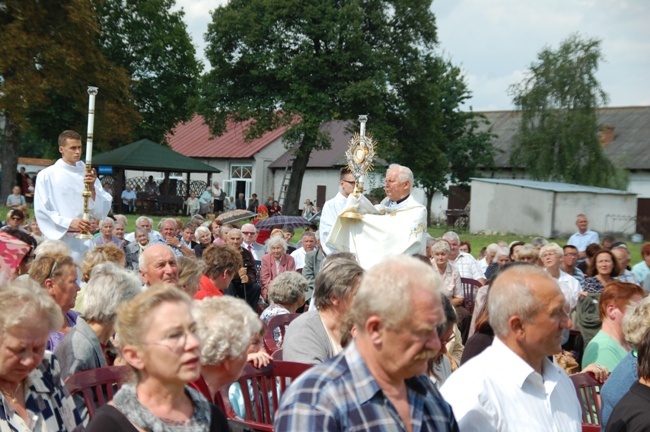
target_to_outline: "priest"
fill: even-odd
[[[61,158],[53,165],[43,170],[38,174],[36,182],[34,201],[35,214],[41,230],[46,238],[63,241],[71,248],[73,261],[80,264],[83,259],[83,254],[94,245],[92,239],[75,239],[75,234],[90,229],[90,223],[82,218],[84,207],[83,190],[86,183],[90,185],[91,195],[88,204],[90,216],[101,220],[105,219],[111,207],[112,197],[108,192],[104,191],[100,182],[93,171],[87,173],[85,163],[80,160],[82,150],[81,137],[76,131],[66,130],[59,135],[58,141]]]

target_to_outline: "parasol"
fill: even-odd
[[[295,216],[280,215],[276,216],[272,216],[272,217],[260,220],[256,225],[257,230],[269,230],[276,226],[287,226],[295,228],[310,226],[313,223],[301,216]]]
[[[248,219],[254,218],[257,214],[253,212],[245,210],[240,209],[226,212],[225,212],[216,217],[216,221],[220,221],[224,224],[232,223]]]

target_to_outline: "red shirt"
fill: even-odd
[[[216,297],[223,296],[223,294],[204,273],[200,279],[199,289],[195,295],[195,299],[200,300],[209,297]]]

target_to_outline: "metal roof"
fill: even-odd
[[[650,170],[650,107],[646,106],[639,107],[625,107],[603,108],[596,110],[599,126],[614,126],[614,140],[605,147],[605,154],[618,165],[629,170]],[[490,112],[476,112],[486,116],[492,126],[492,130],[497,136],[493,142],[494,146],[499,150],[495,156],[495,166],[502,168],[511,168],[510,159],[510,152],[514,138],[518,131],[521,111],[494,111]]]
[[[636,195],[636,194],[615,189],[597,187],[555,182],[548,182],[520,179],[503,179],[481,178],[473,178],[470,180],[488,183],[515,186],[525,188],[543,190],[562,193],[581,193],[604,194],[627,195]]]
[[[221,170],[180,154],[167,147],[161,145],[146,139],[144,139],[108,152],[93,156],[92,164],[95,166],[101,165],[112,166],[118,168],[141,170],[184,172],[198,172],[219,173]]]
[[[222,136],[213,137],[202,116],[196,115],[188,122],[179,124],[173,129],[172,134],[167,136],[167,140],[174,151],[189,157],[200,158],[251,158],[258,152],[282,136],[288,127],[282,127],[266,133],[262,137],[246,142],[244,132],[252,120],[248,120],[244,122],[227,122],[227,130]]]

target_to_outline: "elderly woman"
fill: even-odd
[[[50,333],[61,327],[63,321],[60,309],[45,290],[30,281],[14,281],[0,289],[0,393],[0,431],[32,431],[37,424],[40,431],[71,431],[83,423],[74,406],[74,402],[63,388],[58,361],[45,347]]]
[[[287,244],[283,237],[276,236],[268,239],[266,243],[266,248],[267,254],[262,257],[260,277],[262,285],[262,297],[266,300],[268,290],[271,283],[278,275],[286,271],[294,271],[296,268],[294,258],[286,254]]]
[[[138,271],[139,267],[139,257],[142,252],[150,243],[150,239],[147,230],[143,228],[137,228],[134,234],[135,241],[128,244],[125,249],[126,255],[126,267],[131,270]]]
[[[346,259],[334,259],[324,264],[315,281],[315,300],[317,309],[302,314],[291,323],[287,329],[283,346],[283,360],[312,364],[318,364],[336,355],[342,351],[341,342],[341,324],[350,307],[361,281],[363,270],[356,262]]]
[[[537,265],[539,264],[539,249],[532,245],[527,243],[522,246],[515,252],[516,256],[516,262],[523,262],[532,264]]]
[[[122,247],[122,243],[120,239],[113,235],[114,223],[113,219],[109,218],[105,218],[99,222],[99,234],[94,241],[95,245],[103,245],[107,244],[112,243],[118,246],[118,247]]]
[[[202,342],[201,351],[201,377],[190,385],[200,391],[209,401],[213,401],[214,396],[221,388],[234,382],[239,376],[247,360],[247,353],[253,336],[258,333],[263,326],[257,315],[252,310],[245,301],[229,296],[207,298],[194,304],[192,313],[197,323],[197,335]]]
[[[15,229],[20,230],[24,232],[27,232],[24,227],[25,222],[26,218],[25,214],[22,210],[18,209],[12,209],[7,212],[6,219],[6,225],[2,229],[6,231],[8,229]]]
[[[212,244],[212,237],[209,229],[203,226],[199,226],[195,231],[195,237],[198,242],[198,244],[193,248],[197,258],[202,258],[205,249]]]
[[[263,311],[260,317],[265,324],[268,324],[271,318],[277,315],[296,313],[296,310],[304,305],[305,301],[305,294],[308,288],[308,281],[300,274],[294,271],[288,271],[281,274],[271,282],[268,293],[268,298],[270,302],[270,306]],[[274,334],[275,343],[280,347],[283,343],[279,329],[275,329]]]
[[[63,338],[71,329],[75,325],[80,313],[72,310],[74,306],[79,287],[77,283],[77,267],[70,256],[54,255],[42,255],[37,257],[32,264],[29,274],[30,278],[46,289],[56,303],[60,308],[64,319],[62,327],[50,333],[46,348],[53,352]]]
[[[589,277],[585,277],[584,287],[584,291],[591,293],[595,293],[602,292],[605,286],[612,281],[619,275],[620,271],[617,260],[613,253],[608,250],[602,249],[595,254],[592,259],[587,274]]]
[[[464,301],[464,294],[461,282],[461,277],[459,272],[455,266],[449,262],[449,256],[451,249],[449,243],[444,240],[439,240],[432,245],[430,249],[432,257],[431,261],[435,266],[444,281],[442,292],[451,302],[455,306],[461,306]]]
[[[202,275],[206,267],[205,261],[181,256],[176,258],[178,269],[178,281],[177,286],[192,298],[195,296],[198,290]]]
[[[84,256],[81,266],[81,280],[82,284],[76,298],[74,310],[83,313],[84,311],[84,300],[86,284],[89,280],[94,267],[101,263],[107,262],[111,262],[122,268],[126,265],[126,256],[123,250],[112,242],[107,244],[96,246],[92,249],[87,251]]]
[[[599,303],[599,314],[602,325],[601,329],[588,344],[583,355],[582,362],[583,368],[590,363],[595,363],[606,367],[609,371],[613,371],[630,349],[623,334],[622,321],[629,303],[640,301],[645,295],[644,290],[637,285],[618,281],[607,284],[600,296]]]
[[[84,316],[78,318],[76,324],[56,348],[55,353],[61,364],[61,375],[64,380],[71,375],[86,370],[112,365],[115,356],[115,352],[109,340],[114,335],[114,326],[117,310],[120,304],[133,298],[141,291],[141,281],[136,275],[110,262],[106,262],[96,266],[87,285],[84,301]],[[85,422],[87,413],[82,396],[79,392],[75,397],[77,408]]]
[[[199,431],[218,431],[229,430],[225,417],[198,392],[186,385],[200,378],[200,344],[196,332],[197,325],[190,312],[191,299],[177,287],[151,287],[120,307],[115,325],[121,346],[121,355],[135,373],[136,382],[123,385],[109,405],[105,405],[98,410],[87,428],[87,432],[144,431],[169,431],[176,430]]]
[[[636,350],[641,341],[646,330],[650,328],[650,297],[646,297],[634,305],[630,305],[627,310],[623,319],[623,331],[626,342],[631,349],[621,361],[617,367],[611,374],[601,389],[601,398],[602,402],[601,411],[601,424],[606,425],[613,409],[634,383],[638,380],[637,357]]]

